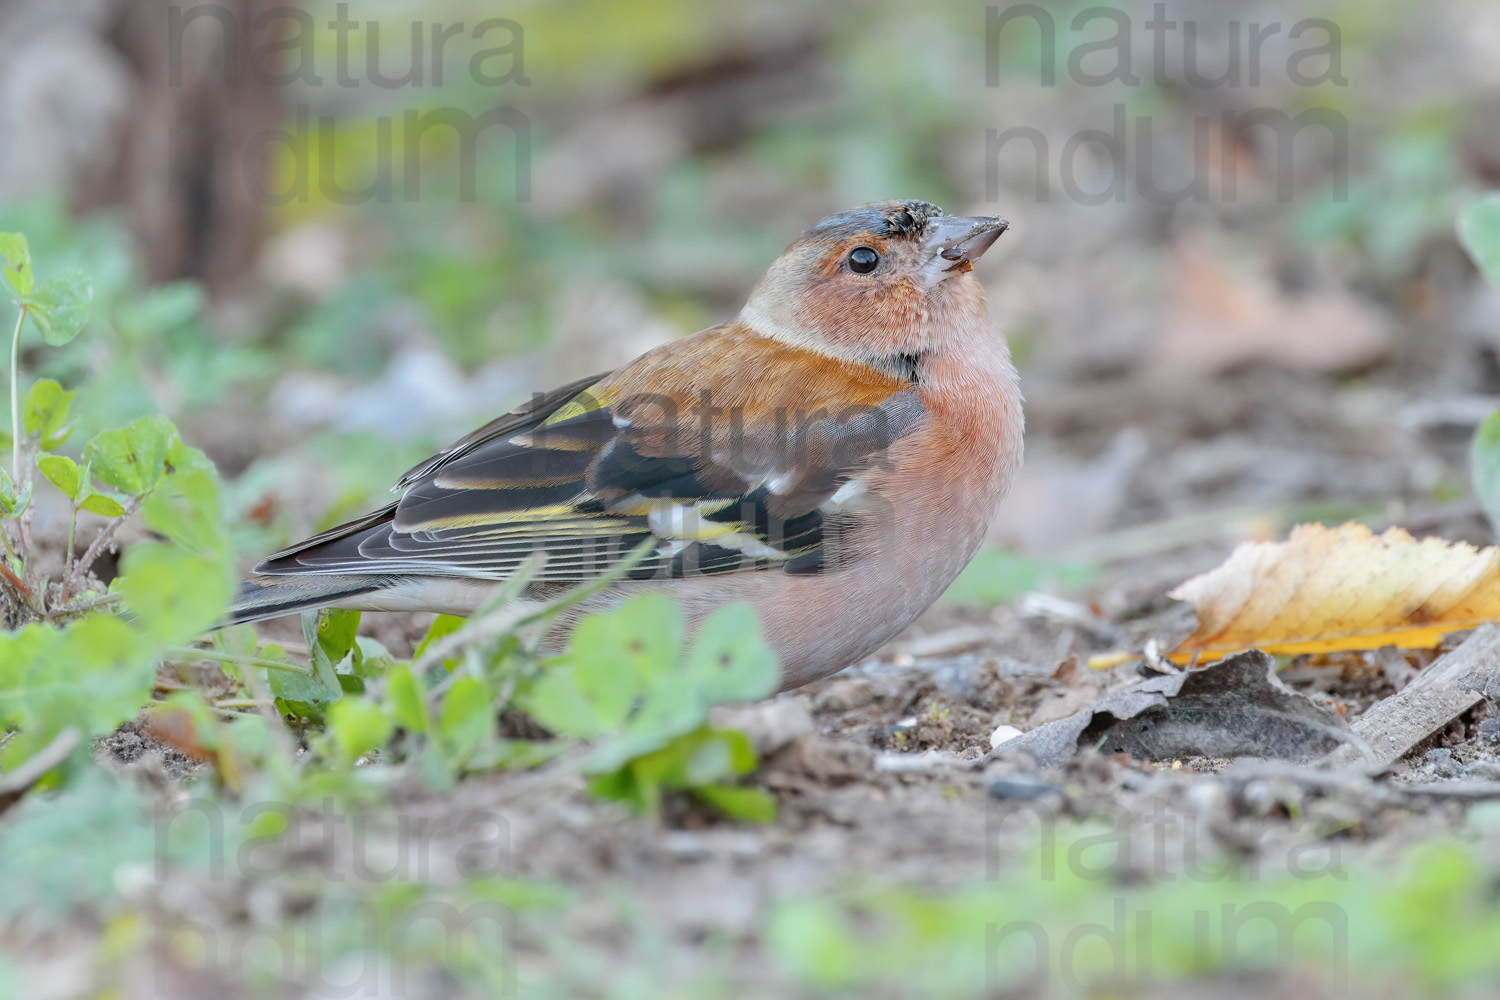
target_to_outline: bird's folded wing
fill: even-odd
[[[445,576],[503,579],[534,551],[548,553],[541,580],[581,582],[605,573],[648,537],[656,541],[655,551],[629,573],[641,579],[776,568],[792,573],[818,573],[841,561],[830,541],[870,511],[863,505],[867,474],[880,465],[891,442],[911,432],[925,412],[914,390],[894,387],[877,405],[784,413],[711,412],[700,418],[692,392],[619,398],[607,381],[585,380],[549,394],[481,429],[408,473],[398,485],[407,490],[396,504],[272,556],[255,570],[266,575],[306,573]]]

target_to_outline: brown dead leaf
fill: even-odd
[[[184,709],[160,708],[148,714],[143,733],[151,739],[169,746],[197,761],[204,762],[212,760],[215,754],[200,741],[192,715]]]
[[[1102,691],[1102,684],[1097,674],[1081,667],[1076,657],[1070,657],[1061,663],[1051,677],[1060,684],[1050,696],[1039,704],[1026,723],[1026,729],[1032,729],[1050,722],[1070,716],[1097,701]]]
[[[1286,685],[1276,675],[1272,658],[1253,650],[1201,669],[1153,677],[1114,692],[1064,719],[1053,721],[1000,744],[991,753],[992,760],[1025,754],[1044,767],[1056,766],[1082,747],[1092,747],[1105,754],[1126,753],[1139,759],[1160,761],[1192,756],[1219,757],[1252,756],[1279,759],[1304,759],[1325,754],[1346,740],[1347,726],[1336,712]]]
[[[1155,364],[1179,378],[1214,374],[1248,362],[1265,361],[1292,369],[1313,372],[1336,372],[1363,368],[1389,349],[1390,338],[1386,323],[1378,312],[1346,290],[1335,286],[1316,287],[1292,295],[1281,290],[1271,276],[1269,263],[1252,257],[1238,259],[1226,249],[1200,237],[1180,240],[1173,257],[1174,277],[1166,315],[1158,331]]]
[[[1186,662],[1198,654],[1211,658],[1253,647],[1278,655],[1372,649],[1388,646],[1418,648],[1435,647],[1444,635],[1500,619],[1500,548],[1483,548],[1431,538],[1417,540],[1397,527],[1377,536],[1362,524],[1348,523],[1335,528],[1314,524],[1297,526],[1286,543],[1256,542],[1241,544],[1221,566],[1181,584],[1168,595],[1194,605],[1200,627],[1168,655],[1176,662]]]

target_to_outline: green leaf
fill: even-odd
[[[599,773],[617,769],[633,758],[659,750],[674,739],[699,727],[707,718],[709,706],[691,681],[683,677],[679,681],[659,684],[647,695],[642,706],[622,736],[600,744],[582,765],[586,773]]]
[[[388,712],[399,726],[413,732],[428,732],[429,725],[423,693],[409,667],[403,664],[392,669],[387,676],[386,698]]]
[[[82,471],[72,459],[64,456],[44,456],[38,460],[38,466],[44,477],[55,486],[72,502],[80,493],[82,485]]]
[[[688,671],[702,697],[710,704],[758,700],[774,694],[780,681],[776,656],[763,640],[754,610],[746,604],[731,604],[716,611],[704,621],[688,660]]]
[[[1462,243],[1479,268],[1492,283],[1500,285],[1500,192],[1490,192],[1470,201],[1461,211],[1458,222],[1458,233]]]
[[[551,667],[539,677],[526,696],[520,699],[521,707],[545,728],[557,735],[590,738],[608,734],[623,725],[634,698],[634,691],[626,690],[623,697],[602,703],[588,697],[579,681],[577,672],[572,664],[562,663]]]
[[[765,938],[773,954],[803,981],[829,991],[858,982],[862,970],[868,967],[870,956],[868,943],[855,937],[837,904],[825,898],[811,897],[784,901],[775,907],[767,924]]]
[[[45,342],[53,346],[60,346],[72,340],[88,322],[90,305],[94,292],[86,277],[79,270],[67,270],[48,280],[29,297],[29,314],[40,330]]]
[[[4,468],[0,466],[0,516],[7,517],[18,517],[29,505],[31,497],[31,487],[28,483],[24,488],[18,491],[9,473]]]
[[[361,613],[357,611],[329,609],[320,612],[317,619],[314,645],[328,660],[330,664],[337,665],[355,649]]]
[[[212,633],[212,646],[217,650],[241,656],[255,656],[258,645],[258,635],[253,625],[235,625],[222,628]]]
[[[567,659],[545,670],[522,701],[523,708],[545,727],[557,734],[593,738],[623,727],[634,705],[656,680],[669,674],[679,661],[682,627],[681,614],[675,603],[663,595],[646,595],[630,600],[617,611],[584,618],[572,636]]]
[[[217,478],[217,469],[202,451],[185,443],[173,427],[166,454],[166,462],[169,472],[187,473],[192,472],[202,472]]]
[[[64,391],[59,383],[51,379],[40,379],[32,387],[27,396],[23,411],[23,425],[26,434],[39,437],[44,450],[50,450],[63,442],[71,431],[66,425],[71,403],[77,395],[77,391]]]
[[[122,428],[101,432],[86,444],[83,450],[83,458],[91,467],[93,475],[102,482],[128,495],[144,494],[155,488],[166,473],[168,451],[176,435],[176,428],[164,416],[141,417]]]
[[[598,776],[591,784],[591,790],[598,796],[624,801],[642,812],[656,808],[663,788],[689,789],[696,793],[706,786],[721,785],[725,779],[752,771],[756,765],[756,758],[747,738],[741,733],[731,730],[713,730],[705,725],[673,738],[660,748],[634,758],[617,770]]]
[[[494,721],[493,699],[483,682],[473,677],[463,677],[456,681],[445,695],[438,722],[438,727],[451,754],[460,760],[465,759],[475,751],[485,736],[493,731]]]
[[[27,238],[23,233],[0,233],[0,260],[3,264],[6,281],[15,292],[23,298],[31,295],[34,285],[34,273]]]
[[[457,631],[465,625],[467,620],[459,616],[440,614],[434,620],[423,637],[415,648],[413,655],[414,661],[421,658],[430,646]],[[459,657],[455,656],[443,661],[445,668],[451,672],[459,664]]]
[[[572,745],[566,741],[556,740],[535,741],[515,740],[497,740],[479,750],[467,763],[467,769],[481,771],[507,769],[525,769],[532,768],[551,760],[570,749]]]
[[[457,775],[455,765],[444,754],[441,748],[434,742],[427,742],[419,751],[416,758],[416,770],[423,782],[434,792],[441,793],[449,791],[454,787]]]
[[[163,643],[180,643],[192,638],[218,621],[234,592],[233,580],[222,563],[167,543],[148,543],[133,546],[126,552],[122,566],[124,574],[121,585],[126,603],[149,633]]]
[[[105,733],[134,717],[149,698],[155,674],[155,660],[150,646],[124,622],[107,616],[94,616],[75,622],[63,631],[35,623],[0,638],[0,725],[16,725],[22,732],[5,747],[3,758],[11,763],[25,759],[68,726],[78,727],[86,739]]]
[[[367,700],[355,698],[347,698],[332,704],[327,713],[327,728],[331,733],[345,763],[349,765],[371,751],[384,745],[392,734],[392,725],[377,705]]]
[[[222,521],[216,478],[210,473],[195,470],[175,473],[164,477],[142,506],[142,518],[148,527],[165,535],[183,547],[208,558],[227,560],[230,546]]]
[[[730,818],[762,823],[774,822],[777,810],[777,803],[774,797],[762,790],[724,785],[704,785],[693,789],[693,793],[713,805]]]
[[[377,640],[369,636],[356,636],[354,646],[351,652],[351,664],[356,675],[367,680],[372,680],[386,675],[397,663],[396,658]]]
[[[1489,416],[1477,430],[1471,444],[1471,477],[1478,499],[1494,531],[1500,534],[1500,410]]]
[[[146,792],[137,780],[97,767],[82,768],[71,786],[54,795],[30,795],[8,814],[0,834],[0,878],[7,890],[0,899],[0,920],[8,924],[22,918],[39,925],[59,926],[66,916],[118,896],[120,873],[138,866],[149,869],[156,858],[174,871],[185,865],[205,866],[211,831],[204,812],[187,808],[185,823],[162,821],[154,830]],[[12,991],[0,986],[0,995],[16,997],[35,991],[19,985]],[[222,837],[212,842],[215,847],[224,842]]]
[[[705,620],[682,668],[654,682],[621,738],[601,744],[584,763],[585,772],[596,773],[614,770],[630,759],[659,750],[674,739],[693,731],[707,720],[709,710],[714,704],[767,697],[774,692],[780,679],[775,656],[762,639],[753,609],[740,603],[724,607]]]
[[[124,515],[125,509],[117,500],[104,494],[92,493],[85,497],[79,504],[79,509],[101,516],[111,518],[119,517]]]
[[[591,616],[580,623],[570,643],[572,658],[584,674],[581,679],[587,689],[600,691],[618,686],[620,677],[635,679],[634,687],[670,673],[679,661],[683,629],[681,612],[675,601],[662,594],[648,594],[631,599],[613,613]]]
[[[282,714],[298,716],[316,722],[323,721],[326,706],[342,697],[342,689],[337,683],[336,675],[332,676],[332,686],[315,673],[299,670],[292,671],[276,669],[266,671],[268,684]],[[271,644],[260,650],[259,657],[290,663],[291,659],[279,645]]]
[[[342,696],[344,689],[335,668],[337,663],[319,641],[319,629],[325,613],[320,611],[304,612],[301,616],[304,640],[309,652],[309,661],[315,678],[326,689],[332,700],[336,700]]]

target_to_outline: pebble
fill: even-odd
[[[889,751],[879,754],[875,760],[875,771],[886,773],[918,773],[937,769],[959,763],[956,754],[948,751],[928,750],[920,754]]]
[[[1425,762],[1431,769],[1433,774],[1440,778],[1446,778],[1461,777],[1467,774],[1468,769],[1454,759],[1451,750],[1446,748],[1436,748],[1428,752],[1425,757]]]
[[[990,797],[999,800],[1033,800],[1060,791],[1057,787],[1031,775],[1015,774],[994,778],[988,783],[987,790]]]
[[[748,705],[720,706],[712,711],[710,718],[714,727],[736,729],[745,733],[758,755],[763,757],[774,753],[799,738],[813,733],[815,727],[804,698],[794,695]]]
[[[992,732],[989,742],[992,749],[999,747],[1002,744],[1021,735],[1021,731],[1015,727],[1008,725],[1001,725]]]

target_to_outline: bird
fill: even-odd
[[[615,577],[552,623],[541,644],[560,651],[582,615],[616,608],[633,595],[659,590],[677,601],[691,629],[724,605],[744,601],[756,610],[763,637],[778,659],[782,691],[827,676],[876,652],[931,606],[974,556],[1022,460],[1024,416],[1018,376],[972,265],[1010,225],[1002,218],[951,216],[924,200],[871,202],[824,218],[792,242],[753,287],[735,320],[655,347],[622,367],[540,393],[401,475],[391,504],[272,554],[254,568],[226,617],[227,623],[251,622],[318,608],[474,614],[523,563],[535,573],[516,599],[539,604],[586,582]]]

